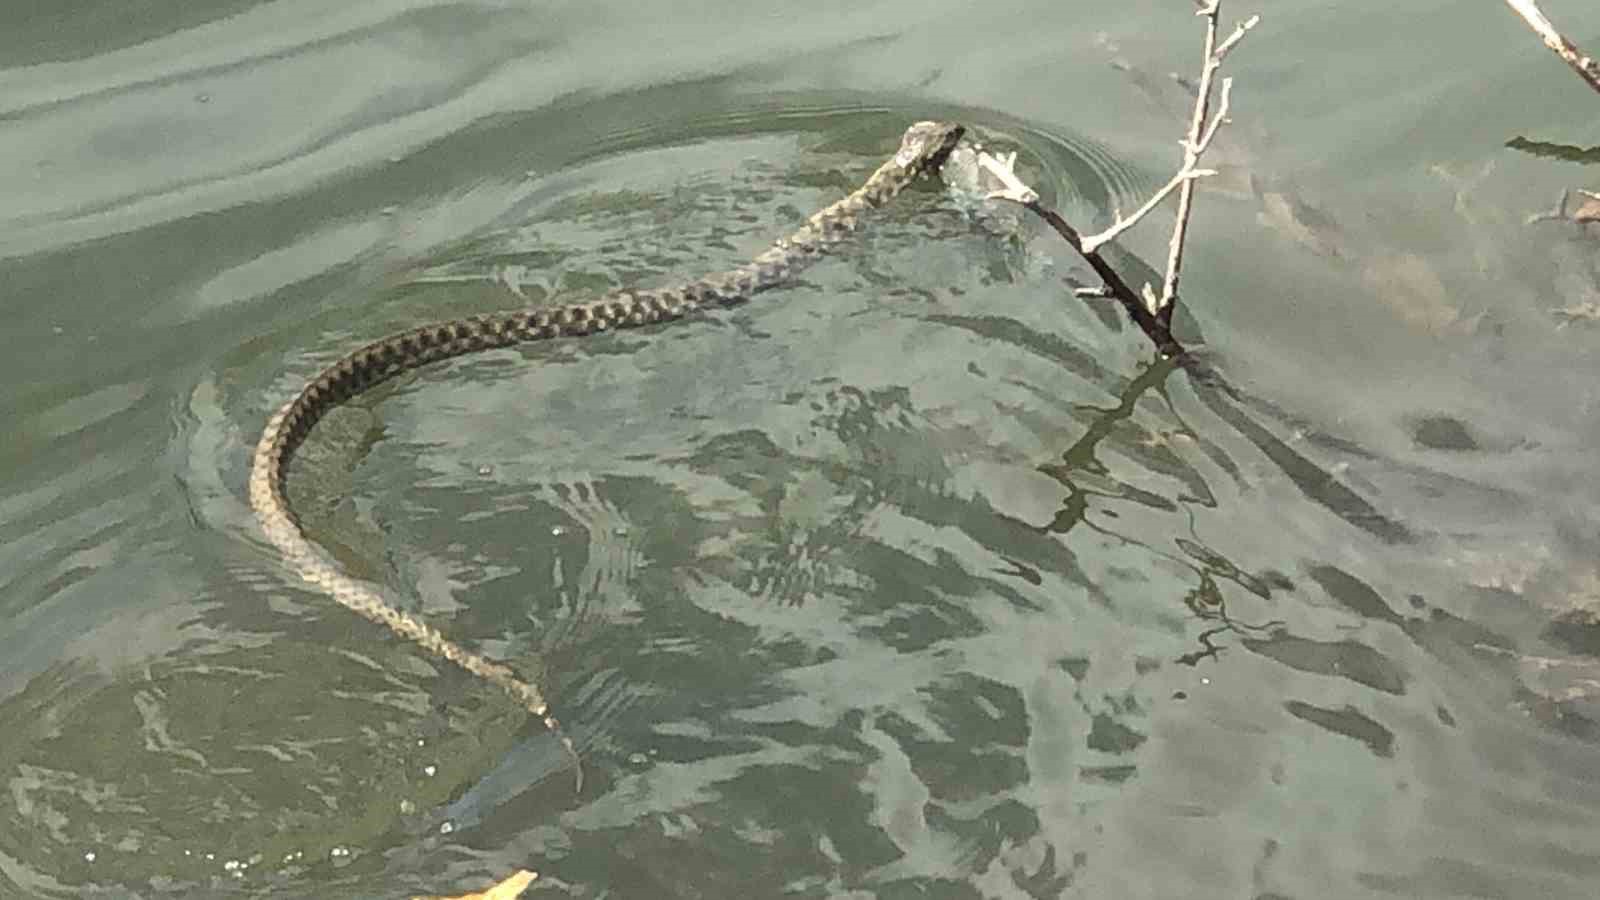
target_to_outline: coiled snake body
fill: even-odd
[[[671,288],[618,292],[589,303],[488,314],[427,325],[371,342],[324,369],[268,420],[254,451],[249,487],[250,502],[263,531],[291,569],[311,585],[344,606],[498,686],[555,731],[560,730],[541,691],[508,668],[464,648],[416,616],[392,605],[376,586],[347,575],[312,544],[301,529],[284,493],[285,472],[294,453],[326,411],[401,373],[455,356],[537,340],[583,335],[680,319],[707,305],[733,306],[784,280],[859,226],[861,214],[888,203],[921,175],[936,172],[959,141],[965,129],[950,123],[920,122],[907,129],[898,152],[875,171],[858,190],[811,216],[802,227],[740,268]]]

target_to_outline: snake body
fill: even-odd
[[[856,191],[811,216],[799,229],[741,267],[675,287],[617,292],[592,302],[481,315],[424,325],[368,343],[324,369],[269,418],[255,447],[249,483],[249,499],[261,528],[289,568],[315,589],[353,611],[499,687],[553,730],[560,729],[541,691],[505,666],[464,648],[415,615],[394,606],[375,585],[350,576],[314,546],[302,530],[285,492],[286,471],[295,452],[326,412],[382,382],[407,371],[456,356],[538,340],[574,337],[677,320],[708,306],[734,306],[783,281],[858,227],[864,214],[891,201],[920,176],[936,172],[959,141],[965,129],[951,123],[919,122],[907,129],[898,152],[875,171]]]

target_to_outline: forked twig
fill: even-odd
[[[983,171],[1002,185],[987,193],[988,199],[1003,199],[1023,205],[1042,218],[1086,260],[1102,280],[1103,288],[1076,291],[1079,296],[1108,296],[1116,299],[1164,357],[1175,357],[1186,351],[1170,332],[1195,181],[1216,172],[1199,167],[1199,161],[1228,117],[1232,78],[1223,79],[1216,113],[1209,114],[1213,78],[1223,59],[1260,20],[1256,15],[1239,24],[1221,43],[1216,42],[1220,0],[1199,1],[1197,14],[1208,17],[1204,60],[1194,113],[1185,139],[1181,143],[1184,150],[1183,163],[1173,178],[1127,218],[1116,212],[1113,224],[1098,234],[1082,236],[1062,216],[1041,204],[1038,194],[1019,179],[1013,171],[1015,154],[1000,158],[980,149],[976,160]],[[1098,251],[1141,220],[1175,191],[1179,191],[1179,205],[1160,297],[1148,283],[1141,292],[1134,292]]]
[[[1224,78],[1217,112],[1202,136],[1202,129],[1207,117],[1213,78],[1223,59],[1259,21],[1259,16],[1253,16],[1238,25],[1221,44],[1217,44],[1217,31],[1221,0],[1209,0],[1196,12],[1207,19],[1202,70],[1194,109],[1184,147],[1184,170],[1192,170],[1227,116],[1232,79]],[[1170,323],[1176,303],[1187,227],[1192,208],[1194,188],[1193,179],[1188,179],[1182,185],[1174,230],[1171,238],[1162,292],[1156,312],[1164,322]]]

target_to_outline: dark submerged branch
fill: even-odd
[[[1151,313],[1141,299],[1097,250],[1085,249],[1084,241],[1075,229],[1053,210],[1045,207],[1036,199],[1023,205],[1038,215],[1083,256],[1105,285],[1106,294],[1120,303],[1130,318],[1152,342],[1162,357],[1171,358],[1181,355],[1186,351],[1171,333],[1169,321]]]

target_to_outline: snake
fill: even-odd
[[[736,306],[793,277],[800,269],[859,228],[868,213],[887,205],[922,176],[937,173],[965,134],[963,125],[923,120],[906,129],[898,150],[849,195],[811,215],[799,228],[741,266],[676,286],[614,292],[590,302],[533,307],[454,319],[420,326],[367,343],[323,369],[269,417],[254,448],[248,490],[255,519],[285,565],[308,585],[344,607],[499,688],[561,738],[568,751],[577,756],[540,688],[507,666],[463,647],[430,623],[392,603],[378,586],[350,575],[314,544],[302,528],[286,492],[287,473],[294,455],[324,414],[383,382],[432,363],[472,353],[538,341],[590,335],[681,320],[703,309]]]

